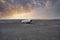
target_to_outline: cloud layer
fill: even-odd
[[[17,12],[18,12],[20,13],[19,14],[24,13],[27,13],[32,12],[34,13],[30,15],[36,15],[31,18],[36,19],[37,19],[38,16],[38,19],[43,18],[43,19],[46,18],[59,18],[60,16],[59,17],[60,13],[60,0],[0,0],[0,18],[8,18],[6,17],[10,18],[12,15],[17,14],[18,14]],[[27,17],[29,17],[28,15]]]

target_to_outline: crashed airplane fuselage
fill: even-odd
[[[29,19],[28,19],[21,20],[22,23],[27,24],[31,24],[32,22],[33,21]]]

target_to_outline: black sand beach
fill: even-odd
[[[10,20],[8,20],[6,21],[6,20],[5,21],[4,20],[2,21],[2,20],[0,20],[0,40],[60,40],[60,20],[34,20],[32,21],[32,24],[23,24],[23,23],[21,23],[21,20],[12,20],[10,21]],[[8,22],[7,21],[8,21]]]

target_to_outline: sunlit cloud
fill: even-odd
[[[60,13],[60,10],[59,12],[60,8],[60,0],[0,0],[0,18],[3,19],[3,18],[6,19],[15,19],[13,18],[18,19],[23,19],[21,18],[26,19],[27,18],[28,19],[32,19],[30,18],[34,19],[38,19],[36,18],[41,19],[49,18],[47,19],[52,18],[59,18],[60,16],[59,17]]]
[[[7,1],[3,0],[0,0],[0,2],[5,3]]]

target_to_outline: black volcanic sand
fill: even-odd
[[[6,23],[0,23],[0,40],[60,40],[60,21],[59,20],[57,21],[51,21],[53,20],[49,21],[44,20],[46,21],[39,20],[41,21],[37,20],[36,20],[31,23],[33,24],[24,24],[20,22],[16,22],[14,23],[15,22],[11,23],[4,22]]]

